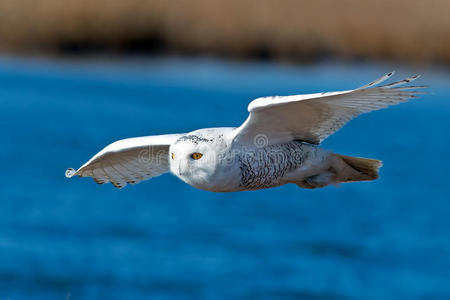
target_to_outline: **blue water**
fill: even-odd
[[[394,64],[326,63],[311,65],[223,61],[205,58],[111,59],[60,60],[0,57],[0,167],[0,299],[216,299],[225,298],[262,299],[450,299],[450,196],[448,182],[450,162],[450,72],[436,68],[411,67]],[[374,182],[349,184],[317,190],[304,190],[292,185],[261,191],[219,194],[196,190],[168,174],[119,191],[110,185],[99,186],[90,179],[65,179],[64,172],[67,167],[78,167],[109,143],[127,137],[191,131],[200,128],[239,125],[246,117],[247,102],[256,97],[348,89],[364,84],[393,69],[398,71],[397,79],[419,72],[425,76],[418,83],[431,85],[430,94],[412,102],[359,117],[326,141],[322,146],[343,154],[376,158],[384,161],[380,179]]]

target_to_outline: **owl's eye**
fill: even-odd
[[[199,153],[195,152],[197,153],[193,153],[191,156],[194,160],[198,160],[198,159],[202,158],[203,154]]]
[[[173,152],[171,155],[172,160],[174,160],[175,156]]]

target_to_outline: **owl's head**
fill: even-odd
[[[216,190],[218,185],[222,182],[223,171],[221,162],[227,151],[227,143],[224,134],[218,134],[216,130],[207,129],[195,131],[180,138],[169,148],[169,156],[171,172],[187,183],[198,188],[208,190]]]

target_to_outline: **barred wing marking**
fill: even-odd
[[[184,134],[171,134],[165,135],[130,138],[117,141],[107,146],[76,171],[70,167],[66,172],[66,177],[70,178],[74,176],[87,177],[91,177],[99,184],[110,182],[117,188],[121,188],[129,184],[136,184],[144,180],[169,172],[169,146]]]
[[[418,78],[418,75],[396,82],[382,86],[375,86],[391,77],[395,72],[391,72],[376,80],[364,86],[353,90],[334,92],[278,97],[266,97],[253,100],[248,106],[249,116],[245,122],[237,129],[234,141],[243,145],[254,143],[255,138],[262,135],[266,137],[268,145],[288,142],[294,140],[300,140],[314,144],[318,144],[341,128],[352,119],[362,114],[405,102],[421,93],[416,90],[426,86],[401,86]]]

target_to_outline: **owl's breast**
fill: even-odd
[[[241,172],[240,186],[242,190],[251,190],[275,187],[286,183],[283,179],[286,174],[293,171],[301,166],[308,158],[312,150],[314,150],[315,146],[298,141],[293,141],[285,144],[273,145],[259,148],[257,147],[251,151],[243,152],[239,155],[238,160]]]

